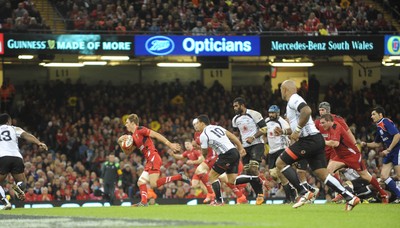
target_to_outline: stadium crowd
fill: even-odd
[[[99,81],[95,86],[79,82],[75,83],[56,81],[50,81],[42,86],[35,81],[28,81],[23,85],[16,87],[11,98],[13,104],[1,108],[13,116],[15,125],[22,126],[48,145],[49,152],[39,151],[36,145],[20,144],[26,167],[25,172],[28,179],[26,201],[101,199],[101,195],[95,193],[102,188],[100,177],[101,166],[107,159],[107,154],[114,153],[118,159],[122,170],[121,183],[116,190],[116,198],[135,200],[140,197],[136,182],[144,168],[142,156],[136,151],[128,157],[123,153],[116,142],[119,136],[126,133],[122,122],[125,114],[136,113],[141,117],[140,124],[163,134],[171,141],[183,144],[186,139],[192,139],[194,131],[190,121],[196,116],[205,112],[209,115],[213,124],[218,124],[232,131],[231,119],[234,115],[232,105],[234,97],[241,96],[247,99],[251,108],[260,111],[266,118],[269,105],[276,104],[284,110],[285,105],[280,96],[279,90],[272,91],[267,77],[265,83],[259,86],[235,87],[231,92],[225,91],[217,81],[212,87],[207,89],[198,81],[185,85],[181,84],[179,80],[170,83],[132,84],[128,81],[120,85],[114,85],[110,82]],[[360,91],[353,91],[342,79],[335,84],[330,85],[322,98],[333,105],[332,112],[343,115],[357,139],[363,141],[372,141],[375,127],[370,118],[370,109],[378,104],[386,108],[387,114],[398,126],[400,122],[400,109],[395,104],[399,103],[400,92],[398,82],[385,85],[380,82],[369,86],[366,84]],[[205,195],[198,189],[191,189],[188,184],[179,181],[159,188],[148,194],[155,198],[201,198]],[[191,178],[195,170],[193,166],[177,160],[170,156],[164,144],[155,142],[163,161],[161,176],[170,176],[182,171]],[[382,158],[378,155],[378,151],[364,149],[363,154],[369,171],[378,177]],[[318,112],[318,101],[311,98],[311,94],[323,92],[304,81],[299,91],[309,102],[315,116]],[[279,183],[274,182],[264,159],[260,169],[271,182],[272,189],[267,192],[268,197],[278,197],[284,194]],[[323,190],[322,184],[310,175],[307,181],[312,184],[321,188],[320,198],[330,199],[332,193]],[[224,188],[225,197],[234,198],[229,188]],[[13,198],[14,194],[8,183],[5,188]],[[251,194],[250,189],[246,189],[245,194]],[[8,81],[8,87],[13,85]]]
[[[52,4],[56,7],[65,20],[67,30],[84,33],[92,31],[121,34],[133,33],[144,34],[156,34],[160,33],[194,35],[235,35],[269,33],[279,33],[313,35],[336,35],[340,33],[350,34],[361,33],[375,33],[397,31],[388,19],[372,5],[368,5],[365,1],[358,0],[334,0],[320,1],[298,0],[271,0],[265,1],[257,0],[253,1],[233,0],[228,1],[214,0],[188,0],[116,1],[52,0]],[[31,0],[24,1],[6,1],[0,2],[0,22],[2,30],[14,32],[33,31],[48,28]]]

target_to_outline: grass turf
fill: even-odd
[[[294,209],[289,205],[264,205],[260,206],[252,205],[227,205],[220,207],[216,207],[205,205],[190,206],[184,205],[163,205],[137,208],[113,206],[114,207],[88,208],[62,208],[40,209],[27,209],[17,208],[10,211],[0,211],[0,218],[5,215],[60,216],[94,218],[112,218],[136,220],[136,219],[157,220],[180,220],[184,221],[180,227],[220,227],[224,226],[251,227],[359,227],[394,227],[399,223],[397,222],[400,210],[400,205],[396,204],[363,204],[359,205],[351,212],[344,211],[344,204],[325,204],[323,205],[306,205],[298,209]],[[214,224],[204,224],[204,222],[216,223]]]

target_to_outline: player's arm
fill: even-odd
[[[386,119],[384,120],[383,120],[387,130],[389,134],[393,136],[393,138],[391,144],[387,147],[386,151],[383,151],[385,155],[389,153],[390,153],[391,150],[399,143],[400,139],[400,134],[398,129],[397,128],[393,123],[393,122]]]
[[[253,136],[246,138],[246,142],[251,143],[257,138],[267,133],[267,126],[265,120],[259,112],[253,111],[250,114],[253,120],[256,122],[259,129]]]
[[[355,145],[357,142],[353,133],[350,129],[350,127],[347,131],[348,134],[352,140],[352,141]]]
[[[206,157],[208,153],[208,138],[205,134],[201,134],[199,138],[201,150],[203,156]]]
[[[259,128],[258,132],[254,135],[253,136],[254,139],[266,134],[268,129],[267,128],[266,123],[264,119],[260,120],[257,124],[257,125]]]
[[[298,124],[295,130],[291,133],[290,138],[295,141],[296,141],[299,139],[302,128],[305,126],[311,115],[312,111],[310,107],[304,102],[301,102],[296,108],[299,113]]]
[[[203,155],[201,154],[198,158],[197,160],[191,160],[187,161],[188,164],[192,164],[197,165],[202,163],[205,159]]]
[[[243,146],[240,141],[235,135],[228,131],[226,131],[226,134],[227,136],[230,140],[231,141],[236,145],[238,150],[239,150],[241,156],[244,156],[246,153],[245,148],[244,150]]]
[[[274,130],[274,134],[278,136],[281,135],[291,135],[292,133],[292,131],[288,122],[286,119],[280,117],[278,120],[280,122],[281,126],[281,128],[277,126]]]
[[[149,136],[152,138],[154,138],[161,142],[162,142],[171,149],[175,151],[176,152],[181,150],[181,146],[177,143],[172,143],[166,138],[162,135],[152,130],[150,130],[150,132]]]
[[[301,102],[297,108],[300,114],[299,117],[298,126],[300,129],[304,127],[308,121],[311,115],[312,111],[311,109],[306,103],[302,102],[302,104]],[[297,130],[296,128],[295,132]]]
[[[357,142],[353,133],[349,127],[348,126],[344,119],[341,117],[339,117],[334,120],[338,122],[339,122],[340,125],[345,129],[347,133],[350,137],[353,143],[356,144]]]
[[[325,145],[328,146],[332,147],[334,148],[339,146],[340,144],[341,139],[344,137],[343,135],[348,133],[339,125],[335,126],[332,126],[329,131],[330,137],[330,139],[329,140],[325,140]]]
[[[381,137],[377,134],[379,133],[376,133],[375,138],[373,142],[367,142],[361,141],[360,144],[362,147],[372,148],[375,149],[381,146],[382,146],[383,143]]]
[[[394,135],[393,138],[392,142],[391,143],[387,149],[382,152],[385,154],[385,155],[391,152],[392,149],[393,151],[393,148],[397,145],[400,140],[400,133],[398,133]]]
[[[327,146],[334,147],[338,147],[340,143],[339,141],[333,140],[325,140],[325,145]]]
[[[382,143],[373,142],[369,142],[369,143],[361,141],[363,142],[360,143],[362,147],[366,146],[366,147],[375,149],[376,148],[380,147],[382,144]]]
[[[395,134],[391,144],[388,148],[389,151],[390,149],[390,151],[397,145],[400,140],[400,133],[397,133],[396,136]]]
[[[176,154],[172,152],[174,151],[170,150],[167,150],[167,153],[173,157],[178,160],[180,160],[184,159],[184,156],[181,154]]]
[[[36,137],[29,133],[23,130],[22,128],[16,127],[15,129],[18,135],[19,134],[21,135],[19,136],[30,143],[33,143],[39,146],[39,148],[47,151],[48,149],[47,145],[38,140]]]

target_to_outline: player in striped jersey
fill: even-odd
[[[275,129],[278,128],[284,130],[290,128],[289,123],[284,119],[280,115],[280,108],[276,105],[271,105],[268,110],[269,118],[268,116],[265,120],[267,128],[268,129],[266,134],[269,147],[269,152],[267,157],[268,159],[268,166],[270,170],[274,170],[272,172],[276,172],[281,183],[284,190],[286,196],[285,203],[294,202],[296,195],[294,189],[290,186],[288,181],[282,173],[275,171],[276,167],[275,163],[277,159],[280,155],[285,149],[285,148],[289,146],[290,141],[287,135],[275,135]]]
[[[293,208],[297,208],[303,205],[315,195],[306,188],[300,185],[300,182],[296,172],[291,166],[295,162],[302,159],[306,159],[311,169],[318,178],[335,191],[342,194],[347,202],[345,210],[351,210],[360,202],[359,198],[355,196],[343,187],[340,182],[328,173],[324,150],[325,144],[323,137],[316,128],[314,123],[311,118],[311,109],[307,104],[302,97],[297,94],[297,90],[295,82],[291,80],[285,80],[280,87],[281,91],[282,99],[288,102],[286,109],[286,113],[290,124],[290,129],[282,133],[290,135],[291,140],[295,142],[285,149],[285,150],[276,161],[276,165],[278,169],[289,181],[296,189],[300,197],[297,202],[293,205]]]
[[[205,115],[201,115],[196,119],[198,120],[194,125],[195,129],[202,132],[200,138],[201,148],[204,155],[208,153],[208,147],[212,148],[217,154],[218,158],[209,173],[209,181],[212,185],[212,187],[216,196],[214,205],[223,205],[223,201],[221,191],[221,185],[218,178],[221,174],[226,173],[229,183],[234,185],[248,183],[250,182],[253,185],[257,185],[261,190],[262,186],[262,180],[257,176],[249,176],[239,179],[238,174],[238,169],[240,157],[244,156],[246,152],[238,138],[233,134],[220,126],[214,125],[210,125],[209,117]]]
[[[2,183],[10,172],[16,182],[12,187],[18,199],[23,200],[25,199],[25,195],[24,191],[26,186],[26,179],[24,171],[25,168],[22,155],[21,154],[18,145],[18,138],[22,138],[29,142],[37,145],[39,149],[46,150],[48,149],[46,145],[38,140],[36,137],[20,128],[21,127],[12,126],[12,118],[6,113],[0,114],[0,183]],[[4,191],[1,187],[0,191],[1,199],[4,205],[3,209],[7,210],[11,209],[11,205],[8,201],[4,193]]]
[[[238,96],[233,102],[233,106],[235,114],[236,114],[232,120],[232,126],[235,131],[239,131],[241,140],[244,147],[246,151],[246,155],[242,159],[244,166],[244,173],[251,176],[258,176],[263,182],[260,190],[258,184],[253,185],[253,182],[250,182],[257,196],[256,201],[256,205],[261,205],[264,201],[264,196],[262,187],[268,188],[267,182],[264,176],[259,173],[259,165],[262,160],[262,156],[264,155],[264,141],[262,135],[266,133],[267,129],[265,121],[260,113],[254,110],[246,108],[246,103],[244,99]]]

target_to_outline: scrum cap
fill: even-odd
[[[325,109],[329,114],[331,110],[331,107],[329,103],[324,101],[325,102],[321,102],[319,105],[319,108],[322,108]]]

